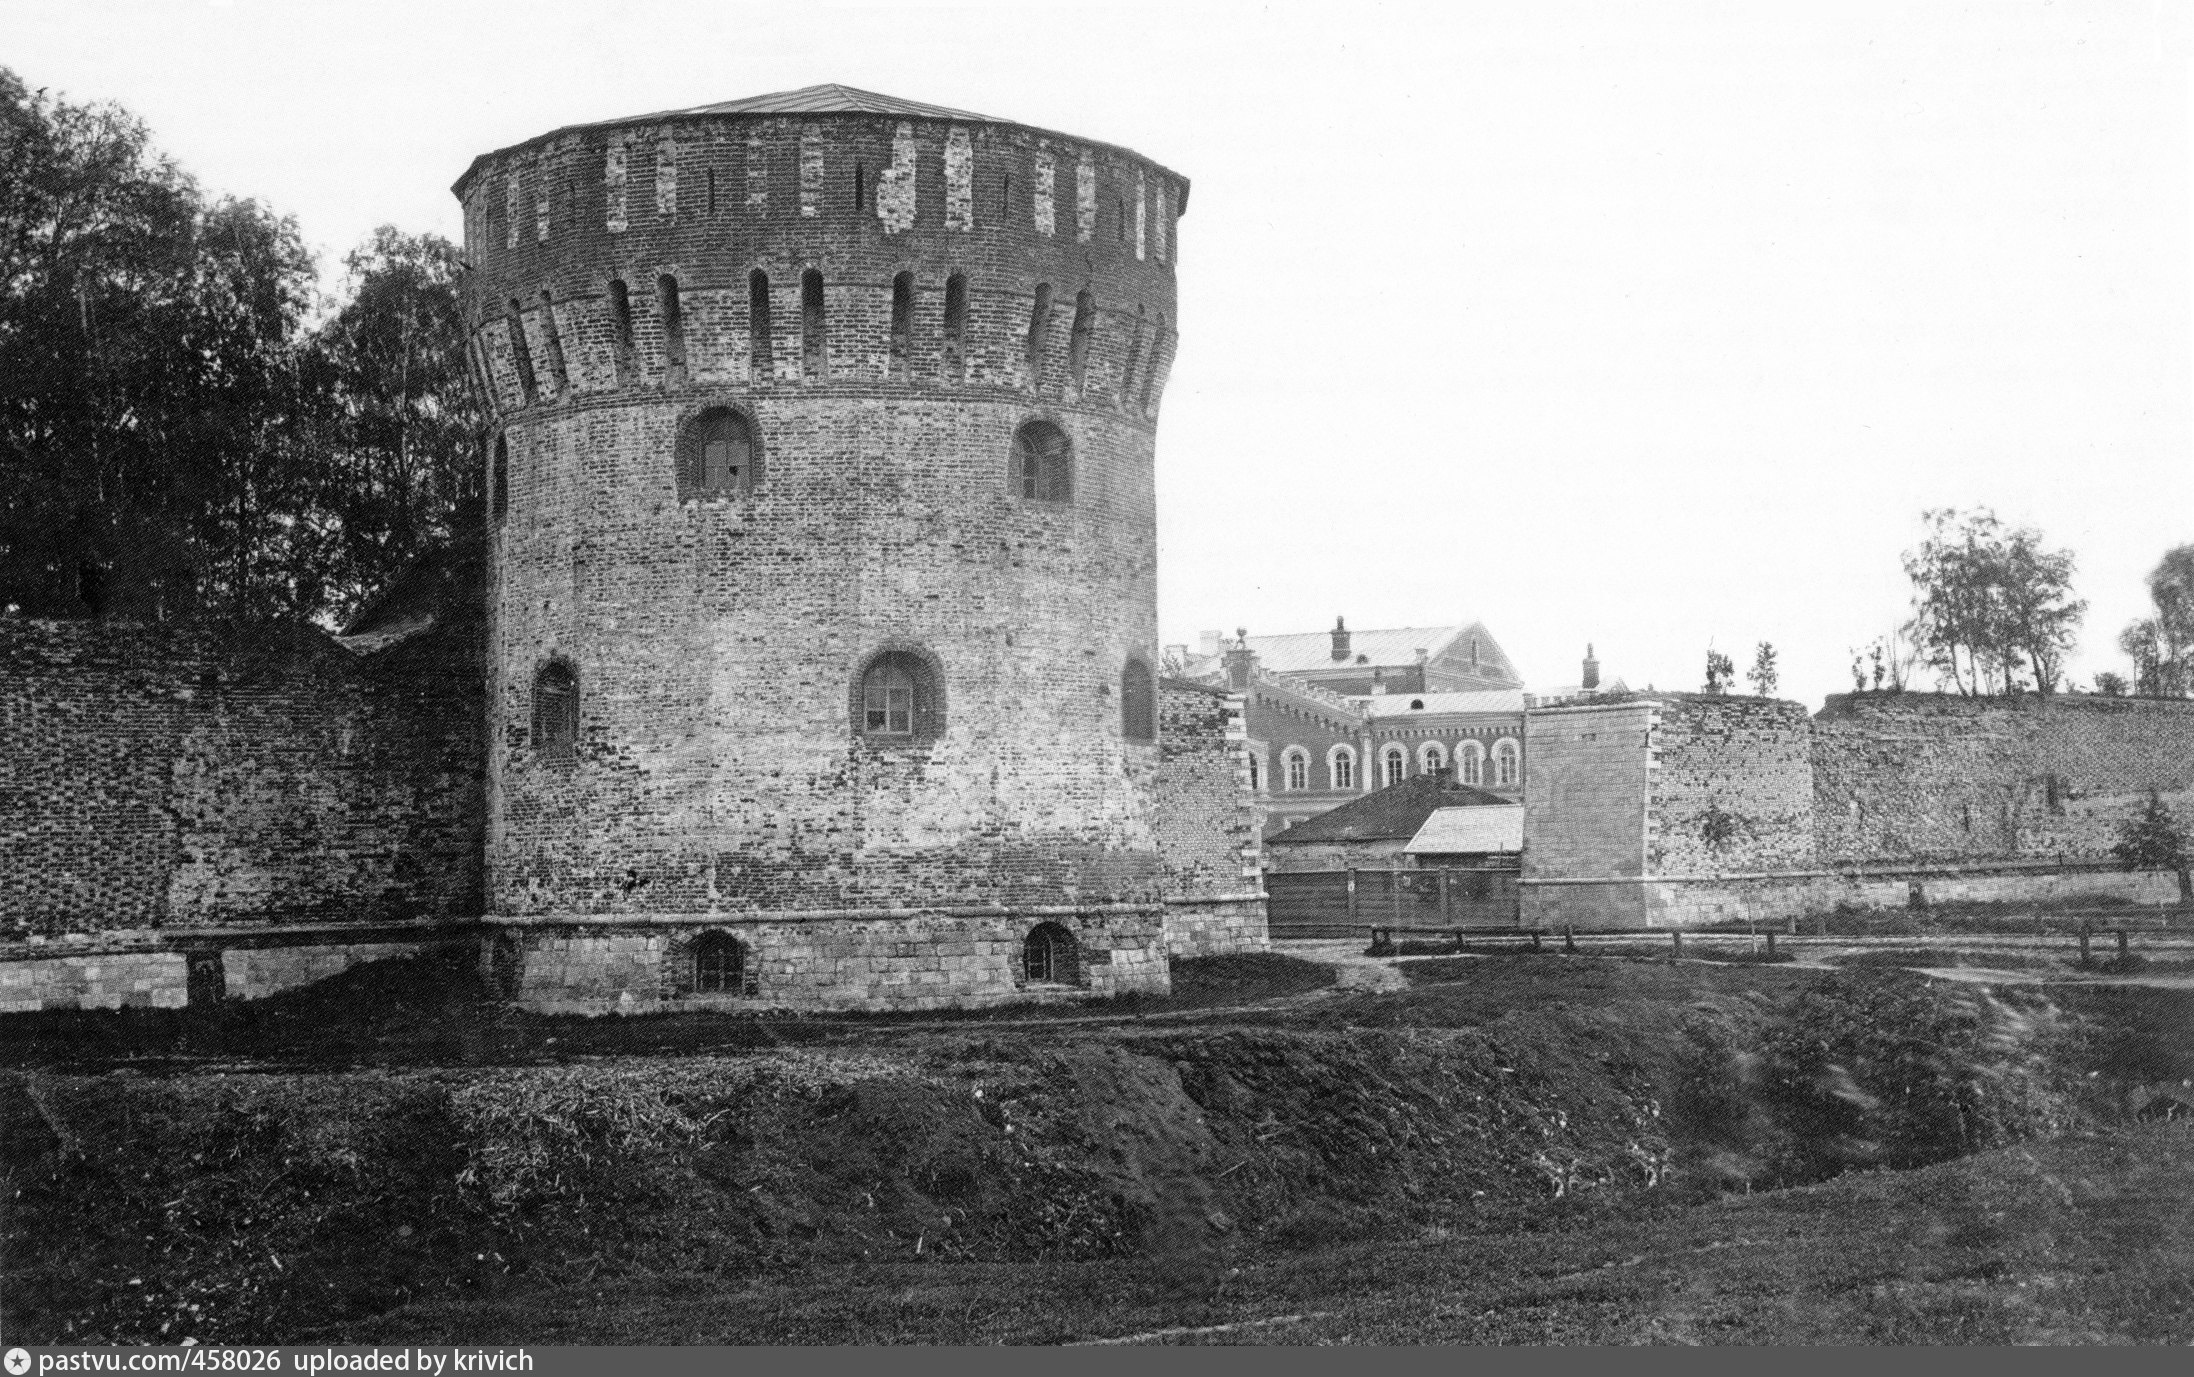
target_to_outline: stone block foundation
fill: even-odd
[[[183,1007],[187,1004],[262,998],[332,977],[362,963],[416,955],[460,941],[449,929],[375,925],[371,927],[234,930],[137,930],[0,944],[0,1014],[54,1010]]]
[[[1164,929],[1166,950],[1172,958],[1270,951],[1266,901],[1262,892],[1191,899],[1168,899],[1165,904]]]
[[[521,1008],[544,1013],[635,1013],[678,1009],[905,1010],[985,1007],[1005,1003],[1170,992],[1166,913],[1159,905],[1109,905],[1084,909],[1057,908],[594,917],[490,918],[482,955],[491,983]],[[1039,926],[1066,937],[1051,979],[1030,979],[1026,946]]]

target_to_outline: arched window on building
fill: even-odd
[[[1439,774],[1444,772],[1447,761],[1445,746],[1437,741],[1427,741],[1421,745],[1418,752],[1419,772],[1423,774]]]
[[[556,318],[552,293],[544,288],[540,294],[541,319],[549,365],[550,383],[559,397],[569,390],[569,377],[560,332]]]
[[[1123,666],[1121,687],[1122,735],[1130,741],[1151,742],[1157,738],[1155,687],[1152,670],[1147,662],[1138,657],[1130,657]]]
[[[903,271],[894,278],[892,287],[888,368],[891,378],[906,380],[910,374],[911,340],[911,326],[913,310],[913,274]]]
[[[1514,787],[1519,781],[1520,748],[1514,739],[1502,739],[1494,748],[1492,755],[1495,787]]]
[[[1071,445],[1065,433],[1052,423],[1038,420],[1024,424],[1015,434],[1011,452],[1013,489],[1025,499],[1063,503],[1072,500],[1073,486]]]
[[[692,944],[693,988],[699,994],[741,995],[747,992],[748,963],[745,945],[729,933],[713,930],[701,934]]]
[[[627,381],[634,367],[634,334],[628,285],[621,279],[612,278],[608,285],[613,365],[620,383]]]
[[[1078,942],[1072,933],[1058,923],[1046,922],[1036,926],[1025,939],[1023,951],[1023,974],[1026,983],[1080,986],[1083,982],[1081,956]]]
[[[957,382],[964,379],[967,305],[967,289],[964,275],[956,273],[947,278],[943,310],[943,359],[948,380]]]
[[[1038,283],[1032,304],[1026,344],[1027,368],[1030,386],[1040,385],[1043,379],[1045,356],[1048,349],[1052,290],[1049,283]]]
[[[1291,792],[1308,790],[1309,753],[1301,746],[1288,746],[1282,754],[1283,790]]]
[[[802,376],[810,381],[828,378],[829,366],[825,286],[823,276],[819,270],[810,268],[802,276]]]
[[[509,450],[506,436],[497,435],[492,446],[490,484],[491,519],[498,525],[506,518],[508,507],[509,472]]]
[[[1390,744],[1381,751],[1381,787],[1389,787],[1401,783],[1406,778],[1408,753],[1405,748],[1397,744]]]
[[[925,654],[907,650],[891,650],[875,654],[863,668],[855,688],[856,732],[866,740],[883,745],[916,743],[935,739],[943,732],[943,697],[937,668]]]
[[[677,484],[680,500],[750,492],[760,480],[760,457],[752,426],[745,417],[728,407],[713,407],[690,419],[680,433],[677,458]]]
[[[1356,761],[1353,749],[1344,745],[1336,745],[1329,751],[1328,762],[1331,787],[1337,790],[1355,789]]]
[[[1458,744],[1455,755],[1458,783],[1475,786],[1483,783],[1485,752],[1482,744],[1476,741],[1465,741]]]
[[[538,386],[520,304],[516,298],[510,298],[506,304],[506,324],[513,361],[519,380],[523,402],[530,405],[538,399]]]
[[[774,366],[771,312],[771,288],[767,273],[757,268],[750,273],[749,288],[750,377],[758,382],[772,376]]]
[[[1074,386],[1079,390],[1085,386],[1087,362],[1094,336],[1096,317],[1093,294],[1085,289],[1078,294],[1070,342],[1070,371]]]
[[[576,672],[565,660],[552,659],[538,670],[533,684],[532,739],[536,753],[543,759],[568,760],[574,758],[579,729],[579,692]]]
[[[686,345],[679,283],[675,277],[665,273],[658,278],[658,301],[663,339],[665,370],[671,373],[682,373],[686,364]]]

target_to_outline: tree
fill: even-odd
[[[2129,624],[2119,637],[2119,647],[2134,662],[2136,692],[2151,696],[2182,697],[2194,692],[2194,545],[2182,545],[2167,552],[2146,580],[2156,613]]]
[[[1922,659],[1961,694],[1973,695],[2018,690],[2029,677],[2036,691],[2047,695],[2057,687],[2087,604],[2070,596],[2074,559],[2070,552],[2049,550],[2034,527],[2007,528],[1985,507],[1966,513],[1936,508],[1923,513],[1928,538],[1902,558],[1913,587],[1913,615],[1905,630]]]
[[[2152,789],[2142,812],[2121,824],[2120,839],[2112,848],[2113,855],[2129,870],[2171,871],[2177,874],[2182,902],[2194,898],[2194,876],[2190,876],[2190,846],[2187,831],[2163,803],[2158,792]]]
[[[1734,664],[1727,655],[1710,648],[1706,657],[1705,681],[1702,692],[1719,696],[1725,693],[1735,674]]]
[[[1763,641],[1757,645],[1754,661],[1746,676],[1753,687],[1756,695],[1764,698],[1773,696],[1778,685],[1777,653],[1771,643]]]
[[[436,235],[407,235],[385,225],[346,258],[347,298],[311,341],[311,354],[329,398],[320,434],[324,460],[312,523],[324,600],[333,615],[345,615],[415,560],[477,523],[481,491],[479,453],[482,418],[467,369],[465,327],[456,282],[461,267],[457,247]]]
[[[248,200],[207,203],[187,176],[152,149],[144,124],[112,104],[74,105],[31,90],[11,71],[0,71],[0,339],[0,448],[10,479],[0,490],[0,609],[62,616],[106,612],[158,617],[198,608],[232,613],[254,604],[270,572],[256,551],[269,522],[281,521],[298,467],[295,344],[310,296],[313,266],[293,223]]]
[[[2126,696],[2130,689],[2128,681],[2122,676],[2110,671],[2102,671],[2095,676],[2094,691],[2100,695],[2116,697]]]

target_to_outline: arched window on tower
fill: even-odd
[[[1052,290],[1049,283],[1039,283],[1035,290],[1027,334],[1026,357],[1029,382],[1032,387],[1040,386],[1043,379],[1045,358],[1048,348]]]
[[[506,436],[498,435],[494,441],[491,454],[490,503],[492,521],[499,525],[507,516],[508,502],[509,449]]]
[[[1073,499],[1072,448],[1065,433],[1052,423],[1040,420],[1026,423],[1015,433],[1011,453],[1011,480],[1017,493],[1025,499],[1063,503]]]
[[[525,404],[533,404],[538,399],[538,387],[529,343],[524,326],[520,304],[516,298],[510,298],[506,306],[506,322],[513,363],[519,379],[522,398]]]
[[[1093,294],[1085,289],[1078,294],[1070,342],[1070,370],[1075,388],[1079,390],[1085,386],[1087,362],[1094,335],[1095,311]]]
[[[967,289],[965,276],[956,272],[947,279],[943,312],[943,351],[944,365],[948,380],[955,382],[965,380]]]
[[[570,387],[562,341],[556,319],[551,291],[544,288],[540,294],[540,306],[542,326],[548,359],[551,384],[558,396],[564,395]]]
[[[628,285],[622,280],[613,278],[608,285],[613,363],[620,384],[628,381],[634,367],[634,333]]]
[[[1455,755],[1458,783],[1475,786],[1483,783],[1485,752],[1481,743],[1474,741],[1466,741],[1458,744]]]
[[[1401,783],[1406,778],[1408,753],[1402,746],[1389,744],[1381,753],[1381,787],[1389,787]]]
[[[1303,747],[1290,745],[1282,753],[1282,786],[1284,791],[1297,792],[1308,790],[1309,754]]]
[[[1328,758],[1329,776],[1332,788],[1338,790],[1350,790],[1355,788],[1356,759],[1353,749],[1344,745],[1336,745],[1330,750]]]
[[[666,371],[682,374],[686,362],[685,339],[679,283],[675,277],[667,274],[658,277],[658,296]]]
[[[750,273],[749,289],[750,376],[755,381],[767,380],[773,373],[773,353],[770,284],[767,272],[757,269]]]
[[[1150,665],[1139,657],[1130,657],[1123,668],[1121,687],[1122,734],[1127,740],[1141,742],[1155,741],[1157,732],[1154,677]]]
[[[802,278],[802,361],[803,377],[813,382],[828,378],[829,361],[825,289],[823,276],[820,271],[812,268],[805,271]]]
[[[911,326],[913,310],[913,275],[902,271],[894,278],[892,286],[888,368],[891,378],[903,380],[910,376]]]
[[[1520,748],[1514,739],[1503,739],[1495,745],[1492,755],[1495,787],[1513,787],[1519,782]]]
[[[575,670],[562,659],[552,659],[538,670],[533,684],[532,739],[536,754],[544,760],[569,760],[575,757],[579,728],[579,687]]]
[[[760,482],[760,454],[752,426],[746,417],[726,406],[706,409],[686,423],[679,438],[677,482],[680,500],[749,492]]]
[[[909,650],[892,650],[877,653],[863,666],[855,686],[855,729],[861,738],[877,745],[912,744],[933,740],[943,734],[944,706],[939,670],[926,653]]]

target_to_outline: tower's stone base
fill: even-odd
[[[755,915],[649,915],[488,919],[483,958],[492,985],[523,1009],[551,1013],[641,1012],[689,1009],[907,1010],[980,1007],[1004,1003],[1169,992],[1170,976],[1163,905],[1027,909],[863,910]],[[1059,962],[1050,979],[1032,978],[1026,953],[1030,935],[1044,924],[1072,935],[1072,956]]]

